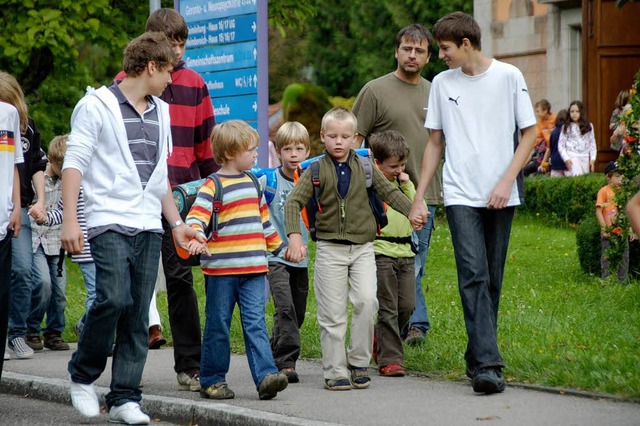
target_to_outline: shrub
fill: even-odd
[[[577,228],[576,235],[577,252],[581,268],[584,272],[594,274],[600,276],[601,272],[600,257],[601,259],[601,249],[600,226],[594,213],[584,217],[580,222]]]
[[[520,208],[522,212],[532,213],[558,224],[567,224],[574,225],[579,223],[585,216],[595,216],[595,203],[598,190],[607,183],[602,173],[592,173],[576,177],[568,177],[550,178],[546,176],[529,177],[525,179],[525,202]]]

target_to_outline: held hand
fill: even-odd
[[[568,171],[571,171],[572,166],[572,162],[571,160],[567,160],[565,163],[566,166]]]
[[[506,181],[503,179],[501,179],[493,190],[489,198],[487,205],[488,209],[501,209],[506,207],[511,195],[511,191],[513,186],[513,182]]]
[[[193,238],[188,242],[187,247],[187,251],[192,255],[204,254],[206,253],[210,255],[208,248],[206,243],[202,243],[197,240],[198,239]]]
[[[45,223],[46,221],[46,212],[43,210],[38,209],[38,205],[34,205],[29,208],[28,214],[35,220],[37,224],[41,225]]]
[[[289,236],[289,245],[285,254],[285,259],[291,262],[297,263],[303,260],[306,254],[306,250],[302,241],[301,234],[297,233],[290,233]]]
[[[9,223],[6,229],[13,231],[13,238],[17,238],[19,235],[21,227],[21,209],[15,206],[10,215],[9,219]]]
[[[427,222],[429,213],[424,205],[424,203],[422,200],[418,200],[418,202],[414,202],[409,213],[408,218],[412,225],[415,230],[421,230],[425,223]]]
[[[73,222],[63,221],[61,232],[61,241],[62,247],[69,253],[74,254],[78,254],[82,252],[84,248],[84,236],[80,227],[77,221]]]
[[[172,234],[175,242],[186,251],[189,251],[189,244],[192,239],[204,245],[206,247],[204,252],[209,255],[211,254],[208,248],[206,238],[194,229],[185,225],[186,224],[180,224],[180,225],[172,229]]]

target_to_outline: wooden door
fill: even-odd
[[[615,98],[621,90],[630,88],[635,75],[640,69],[640,2],[627,3],[621,9],[615,8],[615,0],[583,0],[583,43],[584,47],[583,66],[584,73],[583,84],[584,103],[595,130],[598,153],[596,166],[598,171],[602,171],[606,163],[617,158],[617,153],[609,148],[609,140],[611,133],[609,129],[609,120],[615,105]]]

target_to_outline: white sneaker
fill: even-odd
[[[18,359],[25,359],[32,358],[34,354],[33,349],[29,347],[26,343],[25,339],[22,337],[17,337],[8,342],[9,349],[11,349],[14,353]]]
[[[100,407],[97,395],[94,388],[93,384],[82,384],[74,382],[70,376],[70,391],[72,403],[75,409],[81,414],[86,417],[95,417],[100,415]]]
[[[119,423],[133,425],[146,425],[150,423],[150,417],[141,411],[141,408],[139,404],[135,402],[128,402],[122,405],[111,407],[109,414],[109,422],[114,423]]]

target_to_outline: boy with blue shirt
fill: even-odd
[[[276,311],[274,315],[274,322],[271,340],[271,347],[277,368],[286,375],[289,383],[297,383],[299,378],[295,368],[300,352],[300,330],[305,317],[308,292],[308,271],[306,258],[299,263],[294,263],[269,254],[269,272],[267,276]],[[269,205],[270,219],[284,243],[288,243],[285,230],[284,207],[289,194],[294,187],[294,174],[299,164],[309,156],[310,145],[308,132],[302,124],[294,121],[284,123],[278,130],[275,136],[275,148],[282,165],[271,172],[276,183],[275,188],[268,188],[267,191],[274,191],[273,198]],[[305,227],[301,227],[303,243],[308,245],[308,233]],[[268,180],[266,175],[260,178],[263,187],[267,188]]]
[[[433,34],[440,48],[439,56],[451,68],[433,78],[425,126],[431,131],[424,155],[420,177],[410,216],[426,219],[427,212],[421,201],[445,151],[443,186],[445,208],[451,232],[468,341],[465,357],[467,375],[471,378],[474,392],[490,394],[504,391],[505,385],[502,370],[504,365],[497,341],[498,309],[511,226],[515,208],[523,201],[516,182],[534,144],[536,118],[522,73],[516,67],[484,56],[481,52],[481,30],[474,17],[457,11],[440,19],[434,27]],[[521,128],[522,138],[514,148],[514,132]]]
[[[147,425],[151,419],[140,409],[141,392],[140,382],[148,350],[148,310],[156,280],[162,237],[162,214],[171,225],[174,238],[184,247],[197,234],[182,223],[174,203],[167,176],[167,156],[172,148],[168,105],[157,98],[171,81],[171,70],[176,60],[169,39],[161,33],[147,32],[132,41],[125,47],[123,65],[126,76],[120,83],[90,91],[76,105],[71,120],[72,130],[69,137],[63,169],[62,190],[64,213],[61,241],[64,249],[71,253],[80,253],[83,249],[83,234],[77,219],[77,202],[82,181],[88,237],[96,267],[96,298],[86,317],[83,332],[68,367],[72,404],[82,414],[90,418],[100,415],[100,407],[93,383],[104,371],[114,336],[116,336],[110,391],[106,396],[110,422]]]
[[[371,208],[364,167],[357,158],[353,146],[358,121],[352,112],[342,107],[336,107],[327,112],[322,119],[320,136],[326,147],[326,155],[319,160],[319,187],[318,210],[315,221],[317,238],[314,279],[314,287],[317,304],[317,316],[320,329],[325,387],[329,390],[349,390],[353,387],[359,389],[368,388],[371,382],[367,368],[371,360],[374,328],[374,318],[378,308],[376,293],[376,271],[373,244],[377,229],[377,223]],[[304,244],[301,236],[300,212],[314,194],[311,170],[306,170],[290,194],[285,206],[285,222],[289,243],[289,256],[292,261],[302,260]],[[373,167],[371,188],[383,201],[407,216],[411,204],[407,197],[384,177],[380,171]],[[345,351],[349,301],[353,305],[349,348]],[[414,229],[420,228],[424,222],[421,217],[413,220]]]

